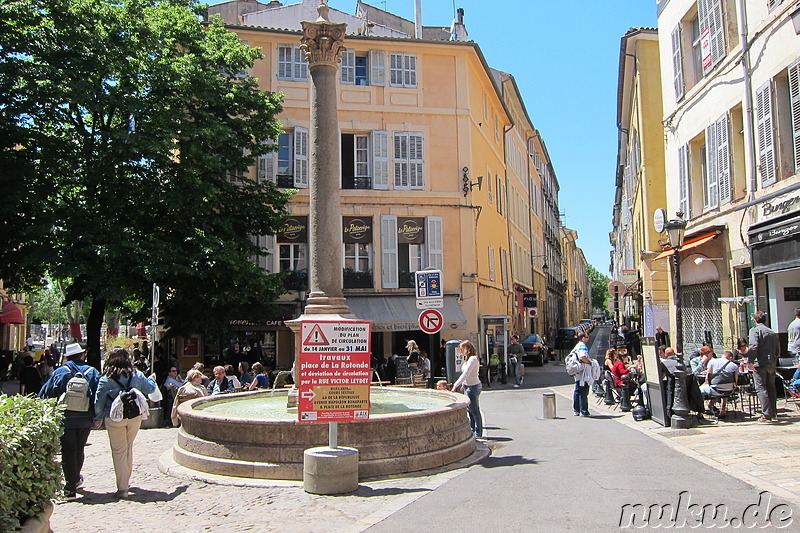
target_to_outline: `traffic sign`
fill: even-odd
[[[528,311],[530,318],[537,318],[538,314],[538,308],[534,307],[528,309]]]
[[[609,292],[611,296],[615,296],[615,288],[618,296],[622,296],[626,288],[626,286],[620,281],[610,281],[608,288]]]
[[[416,307],[419,309],[440,309],[444,307],[443,298],[428,298],[424,299],[416,299]]]
[[[442,270],[424,270],[415,272],[416,299],[435,298],[442,298],[443,294],[442,287]]]
[[[537,297],[536,293],[523,293],[523,307],[529,308],[533,308],[538,306]]]
[[[365,420],[369,418],[371,373],[370,360],[371,323],[363,321],[301,321],[300,367],[298,374],[298,419],[302,422],[332,422]]]
[[[435,309],[428,309],[421,312],[418,319],[419,325],[423,332],[429,334],[435,334],[441,330],[444,322],[442,313]]]

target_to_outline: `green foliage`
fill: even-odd
[[[217,20],[201,23],[203,8],[194,0],[5,0],[0,3],[0,129],[0,188],[5,195],[0,207],[0,278],[19,288],[38,286],[44,273],[69,282],[64,295],[66,301],[92,299],[87,322],[90,361],[106,305],[117,309],[130,300],[149,302],[153,281],[160,285],[166,308],[202,303],[206,307],[195,332],[211,320],[224,322],[238,305],[253,299],[272,301],[281,290],[280,284],[252,264],[252,257],[264,254],[250,236],[272,234],[282,223],[289,196],[267,181],[231,180],[255,164],[255,158],[271,149],[266,141],[277,138],[281,127],[275,117],[281,111],[280,96],[259,90],[257,80],[245,74],[261,52],[242,43]]]
[[[45,400],[19,395],[0,395],[0,491],[0,531],[12,531],[23,520],[40,512],[60,490],[61,480],[61,470],[54,456],[60,452],[60,436],[63,413],[56,405],[56,399]]]
[[[608,290],[609,278],[600,273],[600,272],[591,265],[587,264],[586,271],[588,279],[589,277],[592,294],[592,306],[594,309],[607,310],[607,302],[609,295]]]
[[[54,284],[36,289],[31,293],[32,311],[32,317],[39,320],[43,323],[54,324],[68,323],[67,313],[63,303],[63,295]]]

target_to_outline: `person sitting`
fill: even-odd
[[[208,384],[207,389],[209,395],[216,395],[218,394],[234,392],[234,383],[226,375],[225,367],[220,366],[216,366],[213,370],[215,379]]]
[[[723,418],[726,414],[726,408],[727,400],[738,381],[739,368],[733,361],[733,353],[726,350],[721,358],[711,359],[708,364],[705,383],[699,387],[704,396],[709,397],[709,411],[716,411],[715,402],[721,396],[721,404],[718,416]]]
[[[438,380],[436,384],[436,389],[442,391],[446,391],[450,389],[446,380]]]
[[[691,373],[697,375],[703,375],[706,371],[708,363],[711,359],[715,357],[712,346],[709,344],[704,344],[690,359]]]
[[[244,388],[248,388],[250,384],[253,380],[253,376],[249,373],[250,366],[247,361],[241,361],[238,367],[240,374],[239,378],[240,382]]]
[[[736,351],[734,353],[735,362],[739,362],[747,359],[749,351],[749,343],[747,339],[739,337],[737,341]]]
[[[204,366],[202,363],[198,362],[193,365],[193,369],[197,370],[202,374],[203,378],[202,382],[204,387],[208,386],[210,381],[208,377],[204,374]]]
[[[612,371],[616,358],[616,350],[613,348],[609,348],[606,352],[605,356],[605,360],[604,364],[607,370]]]
[[[243,388],[238,378],[236,377],[233,366],[230,364],[225,364],[224,368],[227,379],[231,381],[233,385],[235,391],[239,391]]]
[[[255,362],[252,367],[253,374],[255,374],[254,378],[248,387],[248,390],[265,389],[269,388],[269,378],[266,374],[265,370],[263,366],[260,362]]]
[[[171,415],[172,422],[175,427],[180,426],[180,418],[177,411],[180,404],[192,399],[207,396],[208,393],[202,382],[204,375],[199,370],[192,368],[187,374],[187,381],[177,389],[174,397]]]
[[[620,388],[623,387],[628,387],[629,391],[631,391],[635,388],[635,384],[631,378],[629,369],[625,364],[624,360],[618,357],[615,352],[612,356],[612,365],[611,372],[614,378],[616,386]]]

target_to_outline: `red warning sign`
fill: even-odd
[[[329,342],[318,323],[312,329],[303,342],[304,345],[311,346],[328,346]]]

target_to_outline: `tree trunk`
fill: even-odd
[[[92,304],[87,321],[86,331],[87,335],[87,363],[93,366],[99,370],[101,369],[100,336],[106,305],[106,299],[92,299]]]

